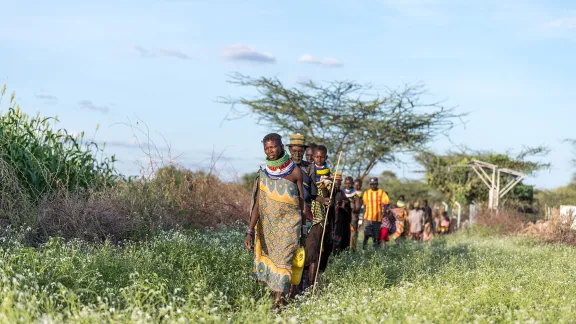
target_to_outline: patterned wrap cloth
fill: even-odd
[[[405,209],[403,208],[393,208],[392,211],[393,212],[396,219],[396,231],[392,234],[393,239],[403,238],[407,236],[408,232],[406,228],[408,227],[407,220],[407,214]]]
[[[323,224],[324,222],[325,213],[326,213],[324,204],[321,203],[313,200],[311,205],[313,218],[312,221],[312,225],[319,224]],[[323,189],[318,191],[318,196],[323,197],[324,197]]]
[[[301,215],[299,205],[299,192],[296,184],[282,178],[275,180],[268,177],[265,172],[261,170],[258,178],[257,193],[259,201],[259,218],[256,229],[254,254],[255,253],[253,272],[254,278],[265,283],[272,291],[285,293],[289,291],[292,272],[292,262],[296,252],[301,233]]]
[[[312,222],[312,226],[316,224],[324,224],[324,220],[326,213],[325,205],[321,203],[313,200],[311,205],[313,217]],[[330,173],[327,175],[321,176],[317,182],[322,182],[324,186],[330,190],[330,187],[332,184],[331,180],[329,180]],[[325,197],[324,190],[318,189],[318,196],[327,198],[329,197]]]

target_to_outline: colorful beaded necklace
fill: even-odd
[[[328,166],[328,165],[326,161],[323,166],[320,166],[320,167],[315,164],[314,164],[317,176],[317,177],[316,181],[319,181],[321,176],[326,175],[326,176],[330,175],[330,169]]]
[[[344,192],[347,198],[350,198],[357,194],[356,189],[353,188],[349,189],[344,188]]]
[[[295,166],[294,162],[293,162],[288,153],[284,150],[284,155],[280,158],[276,160],[270,160],[266,157],[266,163],[265,174],[272,179],[276,179],[283,178],[290,174],[294,170]]]

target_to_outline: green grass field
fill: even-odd
[[[389,247],[379,252],[345,253],[334,259],[325,276],[324,286],[317,297],[304,296],[291,304],[280,314],[270,311],[272,301],[265,289],[250,279],[251,255],[241,247],[242,232],[230,230],[220,232],[164,233],[144,243],[127,243],[120,246],[100,245],[53,240],[39,249],[23,247],[9,239],[2,243],[0,263],[1,292],[0,321],[4,323],[53,322],[95,323],[110,322],[177,322],[186,323],[209,322],[287,322],[291,323],[342,322],[372,323],[381,322],[453,322],[573,322],[576,317],[575,295],[576,251],[573,247],[541,244],[527,239],[475,235],[463,233],[424,244],[407,243]]]

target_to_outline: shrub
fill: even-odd
[[[553,208],[549,220],[540,220],[533,224],[529,224],[522,232],[522,235],[533,237],[549,242],[562,243],[576,245],[576,231],[572,229],[571,225],[574,220],[561,217],[559,208]]]
[[[98,190],[76,191],[77,192],[61,191],[44,197],[40,203],[39,236],[38,240],[43,241],[52,236],[60,236],[68,239],[75,238],[91,241],[102,241],[107,238],[113,241],[128,239],[139,239],[149,236],[161,229],[218,227],[224,225],[230,225],[248,221],[249,192],[244,190],[241,184],[233,183],[225,183],[215,177],[202,173],[179,169],[175,165],[157,170],[158,176],[151,179],[142,179],[135,181],[119,181],[113,186]]]

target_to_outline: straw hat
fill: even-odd
[[[339,181],[343,180],[343,176],[341,172],[335,172],[334,177],[335,180],[341,180]]]
[[[305,139],[306,141],[305,135],[299,133],[295,133],[295,134],[290,135],[290,141],[288,145],[289,147],[292,146],[301,146],[305,148],[306,148],[309,146],[305,144]]]

